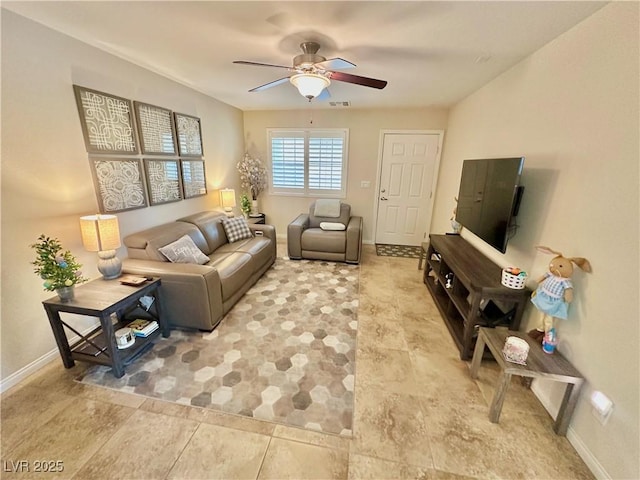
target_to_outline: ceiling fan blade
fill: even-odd
[[[365,77],[355,75],[342,72],[329,71],[329,79],[334,80],[341,81],[369,87],[379,89],[383,89],[387,85],[387,81],[381,80]]]
[[[234,64],[248,65],[253,66],[259,66],[268,67],[283,68],[289,70],[293,70],[291,67],[287,66],[278,65],[261,63],[256,62],[244,61],[233,61]]]
[[[288,81],[289,81],[289,77],[284,77],[277,80],[262,85],[249,90],[249,92],[253,92],[260,91],[279,85]]]
[[[334,70],[352,68],[356,67],[356,65],[348,61],[341,58],[331,58],[333,59],[328,59],[322,62],[316,63],[315,66],[320,68],[324,70]]]
[[[317,101],[322,101],[327,100],[332,97],[331,96],[331,95],[328,89],[329,88],[324,88],[320,94],[316,97],[313,99]]]

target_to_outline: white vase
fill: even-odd
[[[252,199],[251,205],[252,205],[251,209],[251,213],[256,214],[260,213],[259,212],[258,203],[257,199],[253,200]]]

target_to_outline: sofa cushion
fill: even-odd
[[[227,238],[222,224],[222,220],[228,218],[226,214],[216,211],[204,211],[181,218],[176,221],[181,222],[190,223],[198,227],[202,233],[209,247],[208,251],[203,249],[202,250],[205,254],[209,255],[214,252],[221,246],[227,244]]]
[[[252,233],[245,219],[241,217],[235,218],[228,218],[222,220],[223,227],[225,231],[229,244],[240,240],[252,238]]]
[[[250,254],[240,252],[220,253],[216,252],[212,257],[213,259],[210,265],[216,268],[221,282],[222,296],[223,302],[231,297],[243,287],[251,278],[255,271],[255,265]]]
[[[158,249],[170,262],[175,263],[205,264],[209,262],[209,258],[198,248],[192,239],[187,234],[175,241]]]
[[[122,240],[127,248],[129,258],[153,260],[164,262],[168,261],[164,255],[158,249],[177,240],[186,234],[190,236],[200,251],[204,252],[208,249],[208,245],[202,233],[197,226],[190,223],[175,222],[159,225],[127,236]]]
[[[344,253],[346,249],[346,231],[324,231],[319,228],[309,228],[302,233],[301,240],[301,246],[302,250],[334,253]]]
[[[219,248],[211,258],[215,258],[215,254],[220,253],[228,253],[239,252],[246,253],[252,256],[254,260],[254,266],[260,267],[268,262],[272,259],[273,253],[272,241],[270,239],[263,237],[252,237],[251,239],[247,239],[230,244],[227,244]]]

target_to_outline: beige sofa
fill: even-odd
[[[288,255],[291,259],[307,259],[337,261],[356,264],[360,262],[362,246],[362,239],[363,219],[359,216],[352,216],[350,204],[340,203],[339,217],[325,217],[315,215],[315,202],[310,205],[309,213],[301,214],[288,225],[287,235]],[[337,231],[333,230],[326,230],[322,228],[325,222],[343,225],[344,230]]]
[[[164,313],[172,326],[210,330],[216,327],[223,317],[244,294],[276,260],[276,229],[270,225],[249,225],[254,237],[229,243],[221,221],[227,217],[222,213],[207,211],[192,215],[127,236],[123,240],[129,256],[123,260],[123,272],[129,274],[161,277],[162,283]],[[187,234],[202,252],[211,260],[205,264],[171,263],[158,249],[177,240]]]

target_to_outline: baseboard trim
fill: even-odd
[[[607,472],[573,428],[569,426],[566,436],[567,439],[575,449],[578,454],[590,470],[598,480],[611,480],[612,478]],[[549,397],[538,387],[538,382],[534,381],[531,387],[532,391],[550,415],[555,419],[557,415],[559,408],[551,404]]]
[[[22,381],[56,359],[60,355],[57,347],[42,356],[5,378],[0,381],[0,393],[4,392]],[[98,323],[96,320],[92,325],[88,327],[83,331],[81,333],[85,335],[94,330]],[[72,345],[81,338],[75,334],[74,336],[68,339],[69,344]]]
[[[46,366],[48,364],[55,360],[56,357],[59,357],[59,353],[57,347],[39,358],[0,381],[0,394],[11,388]]]

